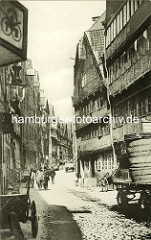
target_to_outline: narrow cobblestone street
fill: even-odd
[[[151,239],[150,221],[139,221],[135,215],[132,218],[131,214],[126,216],[118,211],[115,203],[116,191],[110,191],[106,193],[95,191],[95,189],[89,190],[75,186],[75,173],[66,173],[63,171],[58,171],[54,184],[49,183],[49,190],[43,191],[31,190],[31,198],[34,198],[36,202],[39,219],[39,232],[36,240],[78,240],[82,239],[89,240],[102,240],[106,239],[110,240],[114,239],[123,240],[142,240]],[[26,239],[28,240],[32,240],[30,231],[29,230],[30,226],[22,225]],[[110,199],[107,204],[103,203],[105,194]],[[133,209],[137,206],[134,206]]]
[[[1,0],[0,5],[0,194],[0,239],[5,240],[127,240],[151,240],[151,59],[151,0],[147,0],[57,1],[35,1]]]

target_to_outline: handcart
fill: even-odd
[[[18,222],[27,223],[27,221],[31,221],[31,227],[32,235],[35,239],[36,238],[38,231],[38,219],[36,210],[36,206],[35,201],[32,201],[31,203],[30,197],[30,193],[29,195],[30,189],[30,181],[31,173],[28,181],[27,190],[26,194],[15,194],[1,195],[0,197],[1,207],[0,211],[1,219],[1,229],[11,229],[12,224],[11,223],[11,217],[12,213],[14,215],[15,213],[15,220],[16,218]]]

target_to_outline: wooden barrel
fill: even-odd
[[[151,153],[151,145],[139,145],[141,146],[137,146],[129,147],[128,149],[129,153],[142,152],[150,151]]]
[[[151,167],[145,167],[143,168],[132,168],[131,170],[133,181],[140,184],[144,184],[146,183],[151,184]]]
[[[139,147],[143,145],[151,145],[151,138],[147,138],[149,139],[140,139],[132,141],[129,145],[129,147],[139,146]]]
[[[131,168],[131,174],[133,181],[139,184],[151,184],[151,138],[147,139],[141,139],[132,141],[129,145],[128,152],[129,150],[129,156],[130,154],[129,160]]]
[[[151,156],[138,156],[136,157],[130,157],[129,159],[130,165],[133,164],[133,165],[139,163],[141,163],[143,166],[143,163],[150,163],[151,161]],[[136,166],[137,168],[137,165]]]
[[[143,176],[151,175],[151,167],[143,167],[139,168],[131,168],[131,169],[133,172],[133,176],[134,176],[137,177],[135,176],[142,177],[140,176],[144,177]]]
[[[151,167],[151,162],[143,163],[145,162],[141,162],[139,163],[131,163],[131,168],[141,168],[143,164],[143,167]]]
[[[140,158],[140,157],[144,159],[144,160],[148,158],[151,158],[151,152],[146,152],[148,151],[144,152],[136,152],[138,153],[134,152],[136,153],[131,153],[130,156],[130,158]]]

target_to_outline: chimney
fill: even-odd
[[[92,17],[92,21],[94,22],[100,17],[98,16],[94,16],[96,17]]]

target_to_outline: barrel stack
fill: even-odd
[[[138,139],[135,140],[130,142],[128,147],[129,155],[130,168],[132,180],[138,184],[151,184],[151,136],[150,138],[146,138]]]

